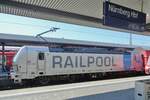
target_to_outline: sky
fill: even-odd
[[[40,33],[48,30],[52,27],[54,27],[61,28],[55,32],[50,32],[43,35],[43,37],[47,37],[60,38],[78,40],[83,40],[101,42],[110,43],[129,44],[130,37],[130,33],[120,32],[118,32],[110,30],[95,28],[84,26],[70,24],[66,23],[51,21],[39,19],[24,17],[0,13],[0,33],[14,34],[23,35],[35,36]],[[141,35],[132,34],[132,43],[133,45],[146,46],[150,46],[149,40],[150,42],[150,37]]]

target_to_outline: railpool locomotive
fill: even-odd
[[[34,80],[39,80],[40,83],[46,83],[54,79],[68,78],[69,77],[71,79],[82,76],[91,77],[100,77],[107,73],[128,72],[146,72],[146,74],[150,74],[150,67],[146,67],[146,69],[145,70],[144,61],[144,53],[138,52],[135,50],[127,51],[129,50],[111,50],[104,48],[51,48],[39,46],[23,46],[17,53],[14,58],[13,61],[13,69],[11,72],[11,79],[13,79],[15,83],[22,83],[23,81]]]

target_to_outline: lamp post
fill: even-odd
[[[132,47],[132,33],[130,33],[130,38],[129,43]]]

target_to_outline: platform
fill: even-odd
[[[74,99],[83,100],[93,100],[93,99],[90,99],[91,97],[95,99],[94,100],[99,100],[97,99],[108,100],[109,97],[109,100],[134,100],[134,93],[135,81],[140,80],[146,79],[150,79],[150,76],[143,76],[139,77],[125,78],[117,79],[103,80],[91,82],[87,82],[70,84],[61,85],[49,86],[40,87],[32,88],[21,89],[11,90],[1,91],[0,94],[0,100],[58,100],[67,99],[71,99],[76,100]]]

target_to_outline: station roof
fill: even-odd
[[[48,20],[55,21],[70,23],[82,25],[99,28],[103,28],[115,30],[120,31],[131,32],[139,34],[150,35],[150,5],[150,0],[143,0],[143,2],[142,4],[142,0],[112,0],[110,1],[130,8],[140,11],[142,10],[143,12],[147,13],[147,30],[144,32],[137,32],[129,31],[121,29],[113,28],[105,26],[102,25],[103,9],[103,0],[0,0],[0,12],[3,13],[11,14],[16,15],[30,17]]]
[[[46,46],[50,43],[51,44],[65,45],[67,46],[68,45],[80,46],[93,47],[110,47],[114,48],[118,47],[125,48],[135,48],[135,46],[126,45],[120,44],[108,43],[100,42],[96,42],[76,40],[67,39],[59,38],[45,38],[45,36],[43,41],[43,39],[39,37],[29,36],[20,35],[8,34],[0,33],[0,43],[4,43],[6,47],[7,46],[16,46],[31,45],[42,46]]]

